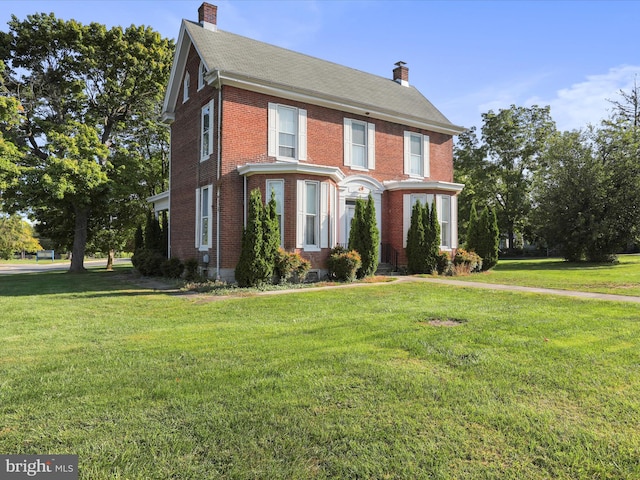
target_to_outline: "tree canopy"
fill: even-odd
[[[171,67],[173,44],[148,27],[108,28],[98,23],[83,25],[73,20],[64,21],[51,14],[38,13],[20,21],[13,15],[8,34],[3,35],[0,50],[8,67],[5,84],[9,96],[21,106],[20,124],[13,145],[25,155],[10,162],[19,170],[18,181],[6,187],[5,202],[9,209],[26,211],[37,220],[44,233],[62,245],[72,246],[71,271],[82,271],[85,250],[94,233],[108,225],[130,222],[132,202],[144,203],[144,197],[161,191],[165,186],[158,173],[149,175],[146,159],[157,169],[157,153],[166,150],[167,135],[158,124],[159,107]],[[132,233],[136,225],[129,225]]]

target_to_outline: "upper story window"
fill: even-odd
[[[276,203],[276,216],[278,221],[280,236],[280,246],[284,246],[284,211],[283,207],[284,203],[284,180],[280,179],[275,180],[266,180],[266,202],[271,201],[271,196],[273,193]]]
[[[201,61],[199,66],[198,73],[198,90],[201,90],[205,85],[206,65],[205,67],[204,62]]]
[[[268,110],[268,155],[273,156],[280,160],[296,161],[297,160],[306,160],[307,154],[307,114],[306,110],[279,104],[269,103]]]
[[[188,72],[185,75],[183,82],[183,103],[187,101],[189,98],[190,77],[190,76]]]
[[[200,160],[203,161],[209,158],[213,150],[213,101],[210,101],[209,103],[202,107],[201,112],[201,156]]]
[[[344,165],[356,169],[370,170],[375,168],[375,124],[346,118],[344,120]]]
[[[417,133],[405,131],[404,134],[404,173],[412,177],[424,178],[430,176],[429,153],[429,136]]]

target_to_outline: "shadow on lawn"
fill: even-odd
[[[134,275],[130,267],[120,267],[111,272],[101,269],[91,269],[81,274],[72,274],[61,270],[0,276],[0,297],[75,294],[89,298],[123,296],[138,296],[143,295],[166,294],[174,292],[176,287],[163,282]]]
[[[596,269],[609,269],[626,262],[621,262],[617,264],[605,263],[574,262],[570,262],[563,260],[557,260],[541,261],[535,262],[531,260],[510,260],[507,262],[500,262],[496,265],[495,270],[500,271],[520,271],[524,270],[537,271],[558,271]]]

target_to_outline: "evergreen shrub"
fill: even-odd
[[[142,249],[134,254],[131,259],[133,265],[142,276],[162,276],[162,271],[161,266],[166,259],[159,252],[154,250]]]
[[[161,266],[162,277],[172,278],[176,279],[181,277],[184,271],[185,267],[183,263],[177,258],[168,258],[170,259],[165,259]]]
[[[188,259],[184,261],[185,276],[185,280],[189,281],[193,281],[199,278],[198,269],[199,264],[197,259],[193,258]]]

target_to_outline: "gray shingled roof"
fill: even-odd
[[[446,129],[461,129],[454,125],[415,88],[403,86],[390,79],[371,74],[279,47],[220,30],[214,31],[208,30],[193,22],[184,20],[185,27],[208,69],[218,70],[223,74],[254,78],[262,83],[267,83],[277,85],[324,98],[335,98],[342,99],[347,103],[370,107],[374,110],[395,114],[402,117],[412,117],[431,124],[440,125]]]

